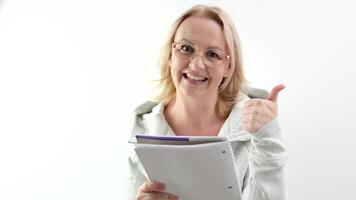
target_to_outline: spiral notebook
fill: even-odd
[[[238,176],[230,141],[221,138],[191,137],[187,137],[188,140],[182,140],[182,137],[175,137],[163,138],[159,136],[150,136],[150,138],[141,138],[137,137],[137,142],[134,149],[149,179],[148,180],[161,182],[166,184],[166,192],[173,194],[178,196],[180,200],[215,200],[219,199],[230,200],[241,200],[241,189],[238,182]],[[192,141],[200,141],[199,143],[193,144],[189,144],[189,139]],[[170,143],[170,141],[175,141],[175,144]],[[152,140],[149,142],[146,140]]]

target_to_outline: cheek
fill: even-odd
[[[225,69],[221,68],[219,69],[215,69],[212,74],[213,77],[218,80],[222,80],[224,78],[226,70],[225,72]]]
[[[184,68],[182,68],[182,65],[178,62],[174,60],[172,60],[170,67],[170,73],[173,80],[173,84],[174,83],[176,87],[178,83],[179,83],[182,76],[182,72]]]
[[[226,70],[224,69],[217,69],[213,70],[210,74],[212,79],[214,79],[214,85],[221,85],[223,81],[224,78],[226,78]]]
[[[222,74],[223,72],[224,77],[228,77],[230,74],[232,70],[232,69],[228,63],[227,62],[224,66],[223,64],[222,72],[223,70]]]
[[[186,63],[184,63],[181,61],[173,57],[171,60],[171,72],[180,73],[187,67]]]

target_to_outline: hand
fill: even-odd
[[[250,133],[254,133],[257,131],[270,121],[277,117],[278,111],[278,107],[277,103],[278,93],[285,88],[285,86],[280,84],[280,85],[275,86],[272,90],[268,98],[266,99],[257,99],[259,98],[247,100],[244,104],[242,113],[241,124],[242,128]]]
[[[178,197],[175,196],[171,194],[163,192],[165,188],[165,185],[161,183],[148,181],[143,184],[140,187],[136,196],[136,200],[178,200]]]

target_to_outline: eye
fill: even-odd
[[[221,60],[222,56],[221,55],[218,51],[209,50],[206,52],[206,56],[208,59],[215,60]]]
[[[191,45],[187,44],[182,44],[179,46],[179,50],[181,53],[188,54],[194,54],[195,50]]]

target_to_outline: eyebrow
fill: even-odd
[[[180,40],[180,41],[184,41],[189,43],[195,46],[196,46],[193,42],[187,39],[182,38],[184,39]],[[208,49],[218,49],[222,51],[223,51],[223,49],[218,47],[212,46],[207,48]]]

